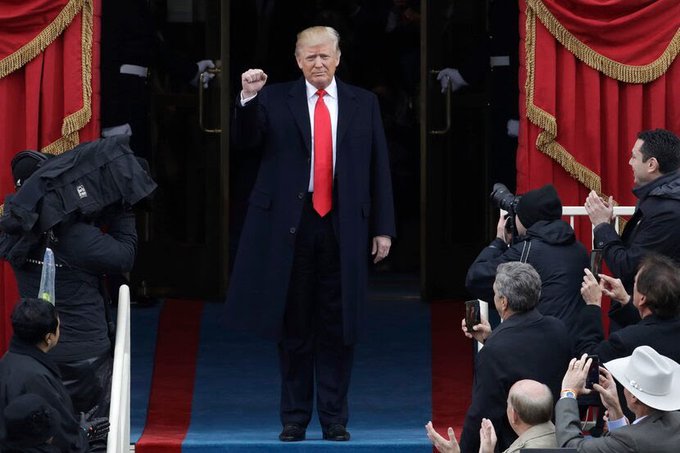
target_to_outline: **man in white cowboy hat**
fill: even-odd
[[[609,432],[600,438],[585,439],[581,432],[576,396],[591,392],[585,388],[585,381],[591,361],[585,354],[579,359],[572,359],[563,380],[563,388],[560,399],[555,406],[557,446],[577,448],[579,452],[617,453],[625,452],[677,453],[680,445],[680,404],[680,364],[658,353],[650,346],[640,346],[633,351],[632,355],[607,362],[604,368],[600,367],[600,380],[593,387],[600,395],[607,412]],[[629,409],[636,415],[631,425],[623,414],[617,396],[614,379],[624,387],[625,398]]]

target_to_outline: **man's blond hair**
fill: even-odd
[[[322,44],[329,42],[333,43],[338,56],[341,54],[339,45],[340,37],[338,32],[334,28],[326,26],[314,26],[298,32],[295,50],[295,55],[298,56],[302,46],[310,46]]]

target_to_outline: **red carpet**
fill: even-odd
[[[465,307],[463,301],[436,301],[431,303],[432,355],[432,399],[433,425],[441,435],[447,436],[447,427],[453,427],[458,439],[461,433],[465,415],[471,400],[471,395],[473,376],[472,340],[467,339],[463,334],[460,327],[465,313]]]
[[[160,316],[155,356],[155,360],[146,426],[142,435],[136,445],[136,451],[140,453],[181,453],[183,441],[189,428],[196,367],[196,358],[199,342],[201,318],[204,302],[188,300],[166,300]],[[181,331],[181,338],[176,334]]]

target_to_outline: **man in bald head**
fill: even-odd
[[[553,410],[553,399],[551,391],[546,385],[530,379],[525,379],[516,382],[510,389],[507,402],[506,416],[513,430],[519,437],[502,453],[512,453],[527,448],[556,448],[555,427],[551,421]],[[449,440],[446,439],[435,431],[430,421],[426,426],[428,436],[437,450],[442,453],[459,453],[460,449],[458,445],[452,428],[448,428]],[[480,444],[479,453],[494,453],[497,439],[494,427],[489,419],[483,418],[480,430]]]

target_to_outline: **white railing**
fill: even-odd
[[[130,384],[131,380],[130,367],[130,353],[131,349],[130,330],[130,293],[128,285],[121,285],[119,292],[116,333],[112,379],[111,402],[109,415],[110,429],[107,444],[107,453],[126,453],[130,451]]]
[[[569,217],[570,221],[569,222],[572,227],[574,227],[575,218],[578,216],[587,216],[586,210],[584,206],[563,206],[563,216]],[[615,206],[613,209],[615,217],[622,216],[629,216],[633,215],[635,208],[634,206]],[[617,232],[619,231],[619,222],[615,222],[614,225]]]

